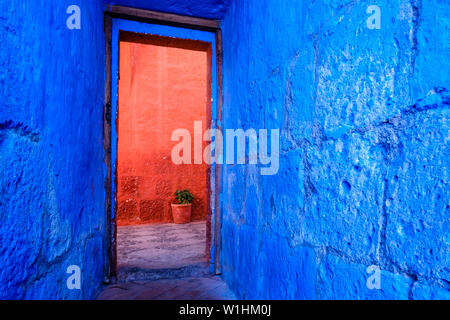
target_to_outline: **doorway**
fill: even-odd
[[[126,20],[106,15],[105,26],[107,44],[106,105],[108,109],[108,88],[110,92],[110,119],[105,109],[105,150],[110,151],[106,158],[108,168],[107,213],[110,223],[108,256],[109,260],[108,273],[113,280],[121,270],[159,270],[187,268],[193,265],[204,262],[211,273],[219,274],[219,235],[220,209],[218,195],[219,170],[215,164],[174,164],[171,158],[171,150],[175,144],[170,137],[175,129],[186,129],[193,133],[195,123],[202,123],[202,133],[211,128],[217,128],[220,92],[217,87],[220,71],[218,62],[221,50],[217,51],[217,30],[197,30],[189,28]],[[174,225],[171,209],[175,191],[187,189],[194,195],[191,223],[183,225]]]
[[[178,129],[189,131],[191,137],[194,137],[194,123],[202,123],[201,131],[205,132],[211,117],[210,69],[211,51],[210,45],[204,42],[125,32],[119,33],[118,135],[117,173],[118,177],[117,200],[118,204],[117,221],[118,226],[170,223],[174,222],[170,205],[174,200],[174,191],[187,189],[194,197],[192,204],[191,221],[206,221],[208,204],[209,184],[209,166],[204,162],[197,164],[175,164],[171,156],[173,147],[172,136]],[[193,145],[189,154],[194,155]],[[207,146],[204,141],[202,150]]]

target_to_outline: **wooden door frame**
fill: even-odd
[[[117,257],[117,225],[116,221],[117,205],[116,196],[117,190],[112,195],[112,182],[117,186],[117,174],[112,175],[113,168],[117,168],[116,163],[112,165],[111,149],[111,128],[112,114],[111,110],[112,100],[112,27],[114,18],[148,23],[165,25],[211,32],[215,33],[216,57],[216,83],[217,89],[216,116],[216,129],[222,130],[222,106],[223,102],[222,77],[222,65],[223,61],[222,40],[220,21],[179,15],[121,6],[107,5],[104,14],[105,48],[105,92],[104,115],[104,145],[106,172],[105,183],[105,192],[106,244],[104,253],[106,258],[105,273],[105,282],[115,281],[116,277]],[[214,214],[211,223],[212,233],[211,246],[214,251],[214,274],[221,274],[221,263],[220,259],[221,245],[221,218],[222,212],[220,196],[221,192],[222,172],[221,165],[217,162],[215,172],[214,205]],[[114,202],[114,219],[111,214],[113,202]],[[113,175],[115,182],[111,181]]]

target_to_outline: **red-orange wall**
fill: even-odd
[[[201,220],[206,218],[207,213],[208,165],[174,165],[171,160],[171,150],[177,143],[171,141],[172,132],[179,128],[189,129],[193,140],[194,121],[202,121],[204,131],[209,120],[210,96],[209,50],[205,44],[165,38],[145,38],[129,35],[121,36],[120,49],[120,69],[118,123],[118,225],[145,223],[172,222],[170,203],[174,202],[174,192],[178,189],[189,189],[196,199],[193,204],[193,220]]]

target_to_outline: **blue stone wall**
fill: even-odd
[[[105,232],[103,138],[104,62],[103,2],[88,0],[38,0],[28,1],[15,0],[0,2],[0,121],[0,299],[66,299],[93,298],[100,286],[104,277],[105,261],[103,253]],[[66,281],[69,276],[66,272],[69,265],[78,265],[81,269],[82,290],[67,290]],[[70,4],[78,4],[81,9],[81,30],[67,30],[66,21],[69,16],[66,11]]]
[[[280,129],[280,170],[276,176],[262,176],[256,166],[224,165],[222,251],[223,276],[240,298],[359,299],[450,299],[450,254],[449,117],[450,91],[449,68],[450,3],[436,0],[312,1],[236,0],[231,3],[223,21],[224,65],[224,95],[223,128]],[[381,29],[368,29],[366,23],[370,15],[366,12],[368,5],[378,5],[381,10]],[[381,290],[369,290],[367,267],[374,265],[381,269]]]
[[[106,4],[126,6],[137,8],[184,15],[213,19],[222,19],[225,13],[230,0],[153,0],[104,0]]]
[[[226,1],[141,1],[43,0],[23,1],[0,1],[0,197],[0,298],[71,299],[95,297],[105,273],[105,235],[103,138],[104,61],[103,11],[105,3],[125,5],[208,18],[223,18],[224,72],[223,128],[280,129],[280,169],[276,176],[261,176],[257,166],[227,165],[223,168],[222,204],[223,208],[222,249],[223,277],[240,298],[321,299],[450,299],[450,245],[449,131],[449,33],[450,3],[436,0],[312,1],[242,0]],[[68,30],[66,8],[73,4],[80,5],[82,14],[82,30]],[[82,272],[82,290],[68,290],[66,269],[69,265],[79,265]],[[368,5],[378,5],[381,9],[381,30],[369,30],[366,26]],[[367,266],[381,267],[381,290],[367,289]]]

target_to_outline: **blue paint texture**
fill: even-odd
[[[99,1],[76,0],[82,11],[82,30],[70,30],[66,26],[67,8],[74,1],[48,0],[18,1],[0,1],[0,86],[1,90],[0,117],[0,299],[88,299],[94,297],[100,287],[105,271],[105,260],[103,255],[105,234],[103,136],[104,68],[103,4]],[[69,290],[65,284],[69,275],[65,272],[70,265],[78,265],[81,270],[81,290]]]
[[[280,170],[276,176],[261,176],[253,166],[225,166],[223,176],[223,207],[222,254],[223,276],[240,298],[327,299],[448,299],[450,287],[450,256],[449,115],[450,93],[449,68],[450,3],[442,1],[421,0],[376,1],[235,1],[231,3],[223,22],[224,62],[224,96],[223,119],[225,128],[280,128]],[[372,275],[365,271],[371,264],[381,268],[381,290],[369,290],[365,282]],[[368,5],[378,5],[381,10],[381,29],[367,29]]]
[[[0,299],[94,299],[106,275],[105,172],[103,144],[104,55],[103,11],[107,3],[223,20],[223,129],[280,129],[280,169],[275,176],[262,176],[256,165],[223,165],[220,197],[222,206],[221,274],[238,297],[246,299],[450,299],[450,188],[449,184],[450,48],[450,2],[434,0],[312,1],[247,0],[168,1],[138,0],[14,0],[0,2],[0,227]],[[66,8],[73,4],[79,5],[82,13],[82,30],[68,30]],[[82,290],[69,290],[66,285],[69,265],[79,265],[82,272]],[[367,287],[367,267],[373,265],[381,268],[381,288],[373,291]],[[381,29],[367,29],[368,5],[378,5],[381,10]]]
[[[142,9],[164,12],[178,14],[182,15],[199,17],[213,19],[222,19],[225,13],[230,0],[204,0],[200,1],[196,0],[105,0],[106,4],[126,6]]]

